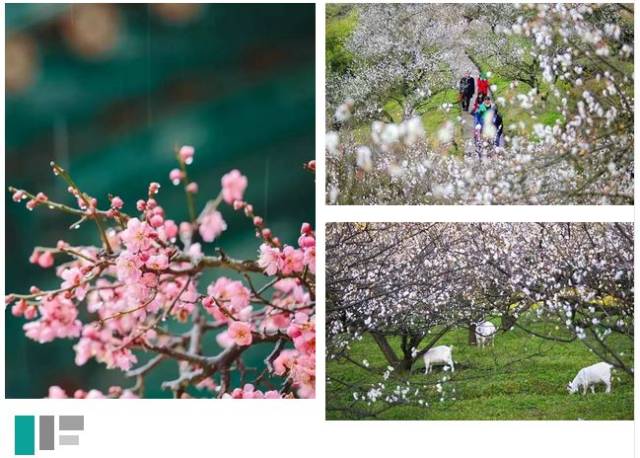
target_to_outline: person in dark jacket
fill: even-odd
[[[498,111],[496,106],[494,109],[493,120],[494,127],[496,128],[495,141],[495,146],[501,146],[501,142],[503,135],[503,121],[502,117]]]
[[[475,82],[474,78],[470,76],[470,72],[466,71],[463,77],[459,83],[459,92],[463,111],[469,111],[469,103],[475,92]]]

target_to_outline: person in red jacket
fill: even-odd
[[[477,83],[477,93],[486,96],[489,94],[489,82],[487,78],[487,76],[485,72],[481,72]]]

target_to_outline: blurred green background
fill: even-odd
[[[43,191],[53,200],[71,203],[64,183],[52,175],[48,164],[53,159],[69,170],[81,189],[98,198],[104,208],[108,192],[122,196],[126,211],[133,213],[136,199],[145,196],[150,180],[162,183],[159,200],[171,218],[179,222],[187,217],[182,189],[171,186],[167,174],[175,165],[173,147],[187,143],[196,147],[196,158],[188,173],[199,185],[198,208],[219,192],[221,174],[237,167],[250,179],[246,197],[283,241],[294,244],[302,221],[314,222],[314,177],[301,166],[314,157],[315,49],[315,5],[232,5],[87,5],[7,4],[6,9],[6,184],[33,191]],[[44,397],[49,385],[59,385],[68,390],[96,388],[104,391],[111,385],[133,386],[116,371],[108,371],[93,361],[80,368],[74,365],[73,340],[61,340],[41,345],[27,339],[22,332],[23,319],[16,319],[6,310],[6,398]],[[75,244],[98,242],[94,226],[87,224],[72,233],[67,228],[74,220],[43,208],[32,212],[13,202],[6,193],[6,291],[25,292],[33,284],[49,289],[59,284],[51,269],[46,271],[27,263],[34,245],[52,246],[61,238]],[[223,247],[229,255],[239,258],[255,258],[258,244],[249,221],[225,207],[222,212],[230,228],[204,251],[212,255],[214,245]],[[177,376],[175,364],[165,362],[146,383],[145,397],[169,396],[159,388],[160,381]],[[257,368],[270,349],[257,347],[245,353],[245,364]],[[214,272],[203,281],[228,272]]]

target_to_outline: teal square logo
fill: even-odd
[[[25,456],[26,455],[35,455],[35,416],[15,416],[14,424],[15,426],[15,455]]]

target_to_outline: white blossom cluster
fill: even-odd
[[[362,5],[358,26],[351,39],[351,51],[363,61],[352,74],[328,82],[329,107],[337,107],[327,132],[327,202],[334,204],[633,204],[633,28],[624,5],[542,4],[527,7],[470,5],[462,14],[451,14],[450,8],[464,8],[458,5],[393,5]],[[529,91],[513,91],[496,99],[501,111],[510,106],[533,113],[541,110],[558,114],[555,123],[545,123],[532,114],[530,122],[504,120],[505,147],[492,146],[493,130],[476,146],[454,144],[457,133],[465,129],[465,119],[450,118],[434,131],[425,131],[420,118],[421,109],[434,93],[452,85],[460,74],[460,45],[471,58],[492,60],[502,75],[512,79],[511,88],[527,83]],[[390,99],[402,107],[402,120],[394,119],[384,108]],[[361,125],[368,120],[372,137],[363,141]],[[487,54],[472,56],[466,49],[480,49]],[[452,108],[446,104],[439,109],[446,113]]]

